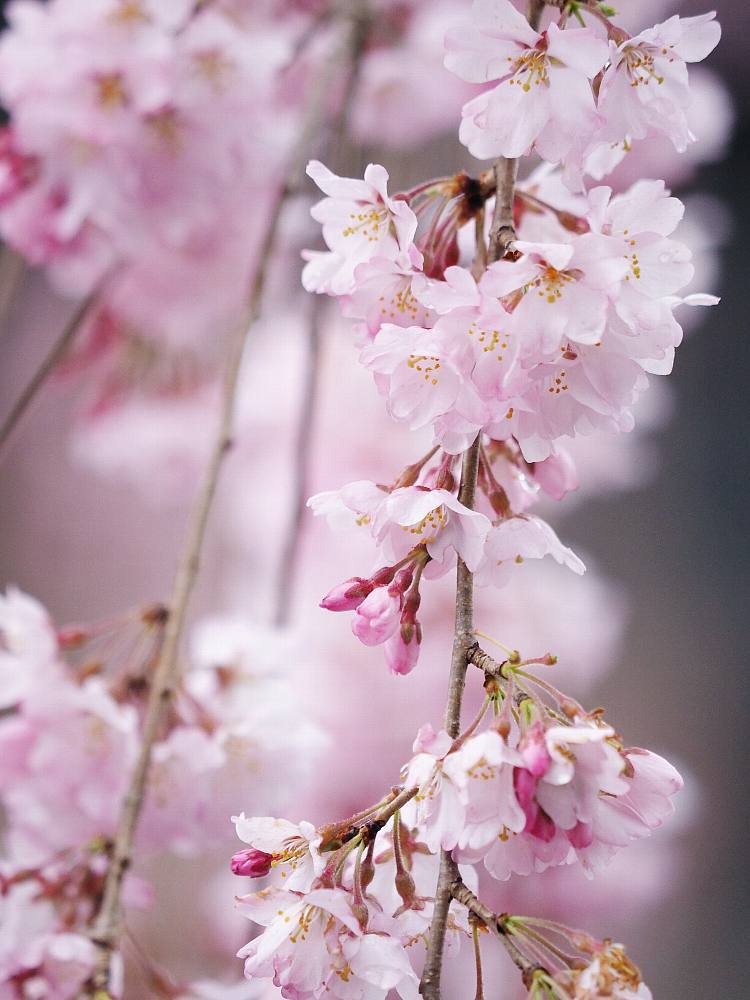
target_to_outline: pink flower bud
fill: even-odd
[[[567,837],[572,846],[577,849],[584,849],[590,846],[593,842],[594,837],[592,824],[581,821],[578,821],[572,829],[565,831]]]
[[[355,636],[364,644],[370,646],[378,645],[389,639],[397,629],[401,610],[401,598],[399,594],[392,595],[389,589],[380,588],[374,591],[359,605],[352,623],[352,630]]]
[[[237,852],[232,856],[231,863],[232,872],[236,875],[254,878],[262,877],[270,873],[273,856],[267,853],[254,848],[247,848]]]
[[[392,673],[399,675],[406,675],[415,667],[419,656],[419,645],[421,641],[421,628],[417,622],[415,629],[412,625],[409,631],[408,641],[405,641],[401,628],[386,642],[384,649],[386,661]]]
[[[372,582],[363,578],[355,577],[343,582],[332,589],[320,602],[320,607],[333,611],[346,611],[356,609],[375,587]]]
[[[389,588],[389,592],[396,594],[404,594],[411,584],[414,575],[412,567],[410,566],[397,573],[392,584]]]
[[[557,452],[546,459],[534,465],[534,479],[548,495],[557,500],[561,499],[569,492],[578,488],[579,482],[577,471],[573,459],[567,451],[561,448]]]
[[[546,773],[551,763],[551,758],[547,749],[543,725],[538,722],[528,728],[523,735],[518,747],[526,767],[531,774],[538,778]]]
[[[534,798],[539,779],[524,768],[515,768],[513,778],[514,788],[519,804],[523,810],[527,817],[527,821],[533,820],[535,813],[535,805]]]
[[[552,842],[556,834],[556,828],[555,824],[551,819],[541,808],[537,807],[536,815],[532,823],[527,822],[525,832],[534,837],[546,843]]]

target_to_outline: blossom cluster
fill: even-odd
[[[85,933],[96,912],[126,784],[138,751],[140,722],[165,619],[165,610],[157,605],[109,622],[56,630],[41,603],[12,588],[0,600],[0,676],[2,683],[0,746],[4,764],[0,788],[5,814],[5,857],[0,868],[0,903],[4,927],[0,965],[0,984],[23,983],[40,976],[58,1000],[75,997],[92,970],[96,949]],[[237,788],[260,789],[280,748],[296,747],[300,762],[320,745],[320,733],[299,714],[283,667],[290,653],[281,636],[221,619],[206,620],[194,630],[191,669],[186,672],[171,714],[154,748],[151,781],[137,843],[142,856],[165,850],[191,857],[220,842]],[[126,883],[126,904],[139,910],[151,906],[150,884],[132,874]],[[285,713],[296,722],[291,732],[284,722]],[[58,975],[66,984],[54,992]]]
[[[666,135],[680,152],[695,139],[686,120],[690,101],[687,64],[701,61],[713,51],[721,35],[713,13],[685,18],[676,15],[632,37],[611,22],[599,4],[576,4],[576,14],[584,26],[571,28],[565,22],[567,15],[540,33],[508,0],[473,0],[472,21],[453,28],[446,37],[446,67],[464,80],[479,83],[497,81],[494,87],[468,102],[463,108],[460,139],[480,159],[502,156],[513,157],[528,155],[532,150],[551,163],[565,162],[570,173],[599,175],[612,169],[633,141]]]
[[[674,236],[684,208],[661,181],[640,180],[620,194],[603,185],[584,190],[583,180],[607,146],[609,170],[630,142],[665,132],[679,149],[689,142],[686,62],[700,61],[720,37],[714,16],[671,20],[633,38],[612,23],[602,4],[561,5],[559,18],[540,31],[505,0],[475,0],[472,24],[447,33],[446,66],[470,82],[500,82],[465,105],[460,137],[476,156],[514,158],[535,152],[549,163],[518,184],[507,162],[474,178],[458,173],[392,195],[384,167],[370,163],[362,179],[338,177],[316,160],[307,169],[325,197],[311,209],[327,249],[305,252],[304,287],[339,300],[344,316],[354,320],[362,367],[372,372],[392,418],[412,431],[428,430],[433,447],[387,484],[362,480],[313,496],[308,504],[334,528],[367,532],[376,546],[375,569],[336,585],[320,602],[328,610],[354,612],[351,631],[366,646],[383,645],[391,672],[406,675],[417,662],[422,641],[420,584],[459,563],[453,672],[444,732],[423,726],[394,795],[342,824],[322,828],[238,817],[238,833],[250,846],[234,858],[235,873],[264,878],[280,865],[283,884],[241,899],[241,908],[266,930],[243,949],[247,975],[269,978],[289,997],[343,996],[342,981],[375,997],[415,995],[416,982],[401,965],[386,983],[348,961],[374,931],[380,931],[380,969],[391,969],[385,941],[410,948],[422,935],[428,943],[427,994],[442,931],[440,916],[406,939],[396,921],[443,906],[446,863],[456,873],[450,894],[500,934],[532,997],[651,996],[619,945],[591,942],[541,920],[538,924],[589,956],[573,959],[535,930],[535,919],[492,915],[477,901],[458,867],[479,865],[498,881],[577,863],[589,876],[601,870],[620,848],[647,836],[670,816],[682,779],[672,765],[654,753],[626,746],[600,710],[591,713],[527,669],[533,663],[553,665],[554,656],[494,663],[474,644],[463,585],[507,583],[519,562],[548,555],[581,574],[584,564],[531,509],[540,492],[560,500],[578,481],[566,444],[595,431],[628,431],[634,426],[633,407],[653,375],[670,373],[682,336],[677,307],[716,304],[712,295],[683,294],[693,277],[690,249]],[[485,670],[486,699],[476,720],[458,735],[461,701],[455,671],[461,657]],[[379,893],[373,842],[385,826],[391,833],[396,908]],[[423,889],[410,870],[415,849],[443,864],[436,888]]]
[[[659,181],[641,181],[619,196],[602,185],[574,202],[575,210],[549,203],[556,190],[555,175],[533,175],[517,194],[518,235],[510,256],[489,265],[477,281],[467,266],[447,265],[468,208],[463,177],[433,182],[429,200],[454,203],[442,220],[439,205],[422,244],[432,264],[426,273],[423,253],[414,242],[418,220],[403,198],[388,196],[382,171],[378,186],[344,179],[322,181],[328,197],[314,209],[330,251],[313,254],[304,275],[307,288],[342,298],[346,314],[360,320],[370,340],[359,359],[373,373],[393,418],[414,430],[429,426],[440,445],[453,454],[464,451],[481,430],[496,440],[516,439],[527,462],[544,461],[565,440],[597,430],[627,431],[633,427],[632,407],[648,384],[648,374],[669,374],[683,332],[674,314],[679,305],[708,305],[717,300],[707,295],[678,296],[694,275],[689,248],[672,237],[684,210]],[[320,166],[312,163],[310,175],[321,181]]]
[[[634,427],[633,407],[653,376],[670,374],[682,334],[677,307],[716,304],[715,296],[680,293],[694,277],[690,249],[673,236],[685,209],[660,180],[641,180],[620,195],[603,185],[577,195],[565,190],[559,171],[545,166],[517,186],[513,203],[513,236],[500,259],[485,263],[485,207],[495,193],[496,178],[459,175],[427,182],[401,194],[389,195],[385,169],[369,164],[362,180],[338,177],[316,160],[307,171],[326,196],[312,209],[328,249],[308,252],[302,281],[308,290],[338,298],[345,315],[356,322],[363,366],[372,372],[392,418],[412,430],[430,429],[435,447],[426,460],[407,469],[390,488],[363,481],[310,499],[313,511],[327,516],[335,531],[347,525],[370,530],[382,559],[372,576],[355,578],[334,589],[321,604],[332,610],[356,610],[352,631],[365,645],[383,644],[391,671],[404,674],[415,666],[422,636],[416,615],[421,577],[438,575],[460,557],[481,583],[505,584],[514,564],[549,554],[580,574],[584,564],[560,542],[550,526],[527,511],[541,488],[559,499],[578,483],[565,444],[596,431],[628,431]],[[506,45],[531,78],[512,93],[539,89],[546,110],[573,102],[563,51],[586,60],[595,51],[601,57],[591,77],[610,59],[612,72],[618,72],[618,57],[588,28],[551,27],[541,36],[506,2],[476,3],[473,7],[486,36],[474,28],[447,35],[448,66],[473,64],[479,42],[487,65],[502,64]],[[470,510],[458,500],[453,457],[465,451],[479,435],[482,452],[479,484],[485,510]],[[709,17],[669,22],[693,58],[703,57],[718,39],[718,25]],[[518,108],[500,95],[497,114],[512,119],[507,131],[534,120],[523,99]],[[462,246],[470,229],[478,235],[474,263],[461,266]],[[580,127],[550,119],[548,134],[582,136]],[[493,147],[492,155],[520,156],[534,143],[527,137],[519,146]],[[644,43],[631,39],[628,59],[635,60]],[[558,160],[570,150],[553,152],[542,144],[541,154]]]
[[[320,604],[329,611],[355,611],[351,630],[364,645],[383,645],[386,659],[393,674],[406,674],[417,664],[422,631],[416,617],[421,601],[420,585],[423,578],[434,578],[447,572],[460,557],[481,584],[504,586],[520,563],[548,555],[580,575],[585,568],[581,560],[559,540],[553,529],[542,519],[526,510],[543,487],[557,495],[574,486],[573,473],[566,459],[557,456],[535,466],[526,463],[518,448],[492,441],[482,453],[481,496],[486,513],[466,506],[455,494],[455,457],[446,451],[432,466],[428,461],[405,470],[399,481],[417,480],[410,485],[387,487],[366,481],[352,483],[340,490],[317,495],[308,502],[316,514],[325,515],[333,530],[367,530],[375,541],[382,564],[369,578],[355,577],[335,587]]]
[[[435,879],[441,850],[451,852],[466,887],[476,888],[475,864],[479,861],[496,880],[542,872],[551,866],[579,863],[590,874],[605,865],[617,849],[658,829],[673,811],[672,797],[683,785],[679,774],[666,760],[647,750],[626,747],[599,711],[590,714],[528,671],[528,663],[515,655],[488,676],[488,694],[479,717],[456,739],[427,725],[416,736],[413,758],[403,767],[402,785],[372,807],[342,822],[321,827],[268,817],[235,817],[238,837],[248,845],[232,857],[233,873],[252,878],[274,877],[271,885],[237,899],[240,912],[266,929],[241,950],[247,976],[272,979],[286,997],[316,997],[328,992],[343,999],[355,988],[375,1000],[394,988],[403,998],[418,997],[414,946],[427,935],[433,912]],[[588,982],[593,996],[606,995],[604,988],[616,967],[635,990],[641,980],[618,946],[601,946],[588,965],[562,969],[554,980],[562,998],[572,984],[582,995]],[[465,913],[454,905],[450,920],[452,948],[469,934]],[[529,981],[532,997],[542,980]],[[646,987],[632,996],[650,997]]]

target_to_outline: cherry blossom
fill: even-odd
[[[352,909],[350,894],[342,889],[313,889],[305,894],[268,888],[256,894],[238,898],[238,907],[243,914],[268,929],[239,951],[239,957],[245,959],[245,972],[248,977],[272,978],[284,995],[305,998],[319,996],[324,990],[344,1000],[352,995],[352,989],[372,1000],[384,999],[392,989],[405,1000],[418,1000],[418,980],[403,949],[396,940],[378,934],[364,933]]]
[[[495,586],[502,586],[511,578],[514,566],[529,558],[543,558],[549,554],[559,563],[565,565],[579,575],[586,571],[583,562],[567,547],[562,544],[552,528],[540,518],[532,515],[521,515],[504,519],[491,529],[486,541],[484,560],[478,571],[477,583],[490,583]]]
[[[378,257],[392,257],[409,252],[417,227],[417,218],[404,200],[393,200],[387,192],[388,173],[382,166],[371,164],[366,168],[363,180],[337,177],[319,161],[311,161],[306,171],[326,196],[312,208],[312,216],[323,226],[323,235],[330,253],[308,253],[308,263],[303,274],[303,282],[307,290],[339,295],[352,291],[355,286],[355,270],[357,266]]]
[[[598,1000],[606,997],[615,1000],[652,1000],[652,993],[641,980],[640,972],[627,956],[621,944],[605,943],[591,958],[591,962],[583,968],[559,973],[554,977],[552,985],[561,987],[564,991],[561,995],[576,1000]],[[538,990],[533,987],[528,997],[535,998],[550,995],[542,988]]]
[[[304,822],[297,825],[285,820],[263,817],[247,818],[242,812],[238,817],[233,817],[238,837],[249,844],[252,852],[240,852],[244,857],[237,862],[237,868],[251,866],[255,869],[252,873],[248,870],[235,871],[235,873],[257,877],[267,874],[272,868],[284,881],[284,890],[307,891],[315,878],[323,868],[318,851],[320,837],[312,824]]]
[[[605,120],[601,138],[612,143],[624,139],[641,139],[652,132],[665,133],[681,152],[694,138],[688,126],[686,112],[690,103],[687,64],[704,60],[719,42],[721,30],[713,12],[693,17],[683,18],[677,15],[617,44],[610,42],[609,65],[603,75],[599,91],[598,110]]]
[[[563,160],[573,144],[576,135],[592,133],[598,124],[591,81],[607,62],[607,44],[589,27],[562,30],[554,23],[543,33],[536,32],[508,0],[475,0],[472,9],[473,23],[453,29],[446,37],[446,67],[461,78],[471,82],[499,81],[495,88],[468,102],[463,108],[460,139],[480,160],[496,156],[516,157],[525,155],[533,148],[545,159],[555,163]]]

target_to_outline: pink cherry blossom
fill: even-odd
[[[432,313],[415,296],[413,290],[414,281],[422,274],[422,255],[413,244],[407,252],[396,257],[375,257],[369,261],[358,265],[355,270],[353,291],[343,301],[343,312],[347,317],[361,320],[362,334],[360,338],[363,343],[371,340],[384,323],[407,326],[432,326]]]
[[[639,971],[628,958],[622,946],[614,943],[605,943],[594,953],[589,964],[583,968],[559,973],[554,977],[554,982],[565,990],[565,995],[574,1000],[633,1000],[652,1000],[652,993],[642,981]],[[528,997],[535,999],[544,996],[547,990],[540,991],[532,990]]]
[[[351,895],[343,889],[315,889],[303,894],[270,888],[238,900],[238,907],[244,915],[267,928],[263,933],[241,949],[238,956],[245,959],[245,974],[250,978],[272,978],[283,994],[309,1000],[325,991],[343,1000],[351,997],[353,988],[373,1000],[384,1000],[392,989],[404,1000],[418,1000],[418,980],[401,945],[396,940],[380,934],[363,933],[350,904]]]
[[[265,860],[258,857],[259,853],[269,859],[267,864],[282,878],[285,890],[307,891],[315,878],[322,871],[323,865],[318,850],[320,839],[313,825],[304,821],[297,825],[285,820],[268,817],[247,817],[242,812],[239,816],[233,817],[238,837],[250,845],[256,867],[266,866]]]
[[[392,199],[387,192],[388,173],[382,166],[371,164],[365,169],[364,180],[337,177],[319,161],[311,161],[307,169],[308,174],[327,196],[312,208],[313,218],[322,224],[324,239],[331,252],[310,254],[303,276],[303,284],[309,290],[339,295],[351,292],[355,286],[355,270],[357,266],[378,257],[394,258],[410,250],[417,227],[417,219],[405,201]]]
[[[690,102],[687,63],[697,62],[707,57],[719,42],[721,30],[713,12],[707,14],[686,18],[675,15],[631,38],[627,38],[618,45],[610,43],[610,63],[604,73],[599,91],[598,110],[605,120],[601,138],[611,142],[627,138],[640,139],[651,133],[665,133],[678,150],[683,150],[694,138],[688,126],[686,112]]]
[[[489,532],[485,546],[484,560],[478,571],[477,582],[499,586],[506,585],[513,572],[513,567],[530,558],[543,558],[549,554],[559,563],[564,565],[581,575],[585,570],[585,566],[572,550],[562,544],[552,528],[540,518],[533,515],[520,515],[500,520]]]
[[[591,82],[607,60],[607,45],[591,28],[568,28],[562,32],[554,22],[543,34],[533,30],[524,16],[507,0],[475,0],[472,8],[473,24],[453,29],[446,37],[446,67],[460,77],[471,82],[499,81],[495,88],[468,102],[463,108],[460,139],[480,160],[498,156],[515,157],[525,155],[533,148],[546,160],[559,163],[571,148],[576,135],[593,132],[598,123]]]

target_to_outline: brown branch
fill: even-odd
[[[140,750],[122,806],[100,908],[91,930],[91,937],[100,952],[98,968],[91,980],[90,995],[102,1000],[110,998],[111,961],[121,935],[122,919],[121,885],[132,862],[134,838],[146,794],[153,750],[167,707],[171,700],[178,676],[178,655],[189,603],[198,573],[208,519],[213,503],[223,461],[231,446],[231,435],[239,377],[247,336],[260,311],[268,263],[276,241],[282,210],[289,196],[296,191],[311,141],[318,130],[333,60],[328,60],[311,97],[306,120],[292,155],[286,181],[279,190],[270,214],[258,253],[258,263],[249,294],[247,311],[231,343],[222,392],[218,425],[208,465],[190,516],[186,540],[177,570],[161,656],[154,673],[142,729]]]
[[[292,487],[291,507],[280,560],[274,610],[274,623],[278,626],[284,626],[289,620],[291,599],[296,566],[302,534],[308,489],[310,452],[317,401],[318,377],[321,341],[320,317],[326,306],[322,297],[316,295],[313,300],[307,343],[304,384],[297,422],[297,431],[293,461],[294,479]]]
[[[497,914],[470,891],[458,874],[450,886],[451,897],[465,907],[493,934],[503,943],[511,958],[522,973],[524,984],[528,988],[530,984],[530,977],[537,966],[527,960],[512,940],[507,923],[507,914]]]
[[[527,18],[533,30],[538,31],[540,26],[542,16],[547,2],[552,6],[563,6],[563,4],[554,0],[529,0]]]
[[[17,288],[23,277],[26,269],[24,257],[6,243],[0,249],[0,337],[6,333],[6,322],[11,309]]]
[[[503,673],[504,664],[499,663],[481,648],[478,643],[474,643],[468,652],[468,662],[476,666],[485,673],[486,678],[493,678],[497,679],[505,676]]]
[[[64,357],[89,310],[99,294],[101,285],[94,292],[79,303],[63,329],[21,393],[0,427],[0,454],[19,423],[51,374]]]
[[[468,660],[468,651],[473,641],[473,575],[460,557],[458,560],[454,639],[447,701],[444,718],[444,728],[453,739],[458,736]],[[451,897],[451,886],[459,873],[450,852],[442,851],[440,868],[426,959],[420,989],[424,1000],[439,1000],[444,943]],[[479,457],[480,434],[463,456],[461,481],[458,498],[466,507],[473,509],[475,496]]]
[[[443,727],[454,740],[459,734],[462,702],[470,651],[476,646],[473,634],[473,575],[459,557],[458,562],[454,639],[447,701]],[[457,877],[457,869],[450,852],[442,851],[434,908],[424,969],[420,989],[424,1000],[440,1000],[440,985],[445,934],[451,898],[451,887]],[[517,161],[500,157],[493,167],[496,192],[487,259],[489,264],[504,258],[515,235],[513,216]],[[474,508],[481,441],[481,431],[472,446],[464,453],[461,482],[458,499],[468,508]],[[536,26],[542,11],[536,12],[537,0],[532,0],[528,17],[536,17]]]
[[[513,210],[518,161],[515,159],[499,158],[494,165],[495,186],[496,192],[494,209],[489,238],[489,262],[495,262],[506,256],[510,243],[516,238]]]

